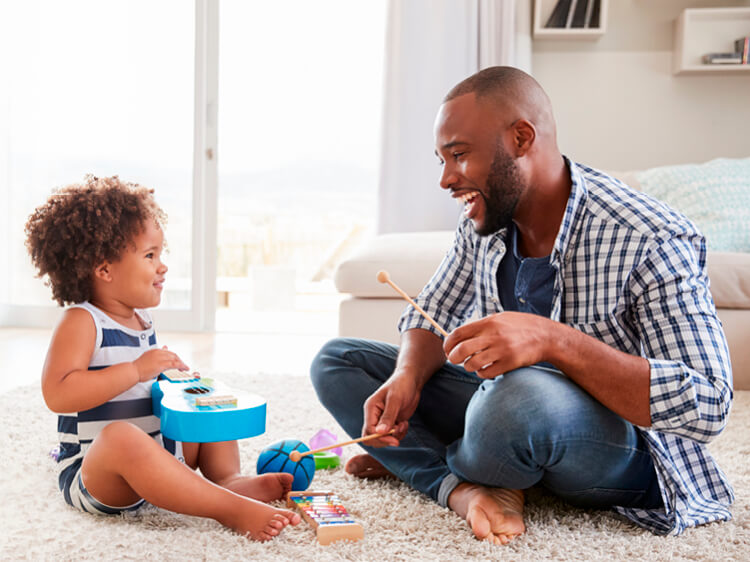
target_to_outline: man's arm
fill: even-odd
[[[652,429],[673,433],[701,442],[707,442],[720,433],[725,426],[733,397],[731,364],[727,342],[711,296],[705,266],[705,246],[702,236],[693,233],[652,241],[646,257],[631,275],[631,287],[637,301],[633,321],[638,330],[644,353],[650,364],[650,400]]]
[[[547,361],[556,366],[585,390],[612,411],[634,424],[643,427],[651,427],[650,396],[650,364],[646,358],[625,353],[610,346],[567,325],[557,324],[558,330],[550,339]]]
[[[677,434],[701,442],[707,442],[723,430],[732,399],[732,379],[727,344],[708,289],[708,280],[692,239],[673,238],[656,243],[642,263],[632,273],[628,290],[632,293],[632,327],[640,339],[643,356],[630,355],[573,328],[536,315],[505,312],[457,328],[445,341],[445,350],[449,361],[456,363],[466,360],[465,367],[487,379],[511,370],[544,361],[552,363],[603,404],[626,419],[640,426]]]
[[[493,378],[508,371],[542,362],[552,363],[609,409],[636,425],[646,427],[650,426],[649,395],[650,370],[648,360],[622,352],[571,327],[534,314],[515,312],[503,312],[467,324],[453,331],[445,341],[445,350],[450,361],[459,364],[464,361],[465,368],[483,378]]]
[[[396,434],[369,442],[374,446],[396,445],[405,434],[409,419],[416,409],[422,389],[435,372],[445,363],[446,358],[443,350],[442,337],[435,328],[418,313],[412,306],[408,306],[399,320],[399,330],[401,334],[400,348],[394,373],[365,403],[363,435],[384,432],[396,427]],[[444,328],[461,323],[470,312],[474,300],[472,244],[470,235],[466,229],[471,227],[467,219],[458,224],[453,244],[430,280],[417,297],[416,302]]]

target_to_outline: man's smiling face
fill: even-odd
[[[440,180],[440,187],[451,190],[451,196],[464,204],[464,213],[472,222],[477,233],[486,236],[510,225],[519,199],[524,189],[524,184],[514,160],[503,147],[502,133],[506,126],[499,122],[497,112],[492,110],[488,103],[478,103],[474,94],[470,93],[455,98],[443,104],[439,110],[435,125],[436,153],[443,168]]]

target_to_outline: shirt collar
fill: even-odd
[[[585,212],[588,194],[584,179],[580,169],[576,163],[563,156],[572,181],[571,190],[559,231],[552,250],[551,262],[564,262],[567,256],[568,249],[576,238]]]

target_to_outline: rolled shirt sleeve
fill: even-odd
[[[634,289],[637,293],[636,319],[645,355],[649,360],[651,371],[650,406],[652,430],[676,434],[700,442],[707,442],[719,434],[725,426],[733,397],[731,365],[728,348],[709,288],[709,281],[705,272],[705,245],[701,235],[694,233],[689,236],[670,236],[665,239],[655,239],[644,260],[633,273]]]

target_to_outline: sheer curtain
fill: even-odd
[[[434,153],[433,122],[441,100],[453,85],[482,68],[494,65],[513,65],[530,72],[531,49],[530,28],[530,0],[391,0],[389,6],[387,40],[384,115],[377,229],[379,233],[454,229],[460,210],[449,197],[440,194],[438,179],[440,169]]]

